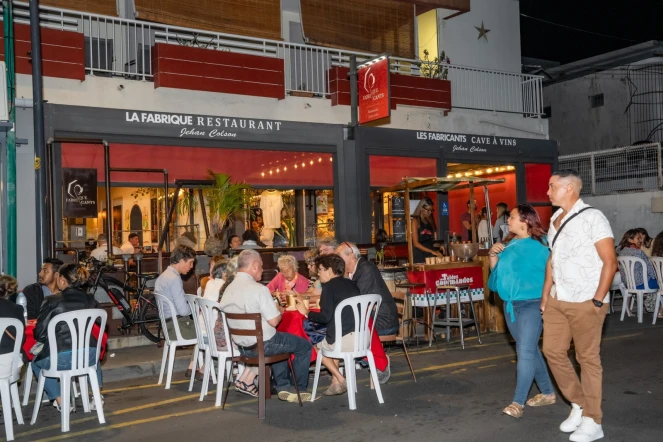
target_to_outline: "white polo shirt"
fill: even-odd
[[[226,313],[260,313],[262,317],[263,340],[268,342],[275,334],[277,330],[266,322],[279,316],[280,314],[270,293],[269,289],[254,280],[249,274],[242,272],[238,272],[233,281],[229,284],[224,293],[220,303],[222,311]],[[241,336],[233,336],[233,339],[236,344],[246,347],[254,345],[257,342],[255,337]],[[250,321],[244,321],[228,320],[228,323],[231,327],[239,329],[255,329],[255,324]]]
[[[553,284],[551,295],[560,301],[581,303],[590,300],[595,296],[599,283],[603,265],[595,246],[597,242],[606,238],[613,238],[613,234],[608,220],[600,210],[592,208],[581,213],[575,217],[562,229],[553,247],[552,243],[557,231],[554,225],[555,220],[562,215],[563,210],[559,209],[553,216],[548,234],[548,242],[552,247],[551,253],[553,276]],[[568,213],[561,221],[560,227],[572,215],[589,206],[579,199]],[[603,302],[608,300],[607,294]]]

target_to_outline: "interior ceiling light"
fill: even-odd
[[[271,176],[273,174],[272,170],[270,170],[269,173]]]
[[[264,171],[263,173],[262,171],[261,176],[264,177],[265,175]]]
[[[457,173],[456,176],[456,178],[458,178],[462,177],[462,174],[461,173]]]

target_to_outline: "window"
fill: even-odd
[[[590,98],[592,108],[600,107],[604,106],[604,94],[602,93],[600,94],[592,95]]]
[[[545,106],[543,109],[543,114],[542,118],[548,119],[552,117],[552,113],[551,106]]]

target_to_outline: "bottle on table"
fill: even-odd
[[[19,293],[16,300],[16,304],[21,306],[23,307],[24,315],[24,319],[27,324],[27,299],[23,293],[24,292],[19,292]]]

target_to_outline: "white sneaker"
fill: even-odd
[[[60,405],[54,400],[52,404],[53,404],[53,407],[57,409],[58,412],[62,411],[61,410]],[[70,405],[70,413],[76,412],[75,411],[74,406]]]
[[[561,423],[560,428],[561,432],[570,433],[576,431],[582,422],[582,408],[578,404],[572,403],[572,409],[569,416],[566,420]]]
[[[89,400],[90,410],[92,411],[96,411],[96,404],[92,395]],[[102,394],[101,396],[101,404],[103,407],[104,403],[104,398]]]
[[[589,442],[594,441],[600,439],[604,437],[604,435],[601,424],[597,424],[592,418],[588,417],[582,417],[582,422],[575,432],[572,433],[569,440],[575,442]]]

